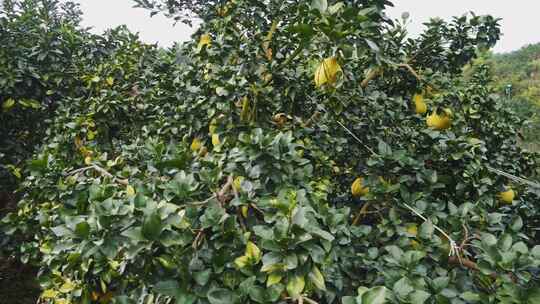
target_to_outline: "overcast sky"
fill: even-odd
[[[540,11],[540,0],[516,0],[512,1],[496,0],[394,0],[395,8],[391,8],[389,12],[392,17],[398,18],[402,12],[409,12],[412,22],[409,26],[410,31],[413,35],[421,31],[423,23],[436,16],[446,18],[472,11],[478,14],[489,14],[503,18],[502,29],[504,36],[494,50],[498,52],[505,52],[517,49],[527,44],[540,42],[540,19],[538,15]],[[173,21],[159,15],[150,18],[147,10],[133,8],[133,0],[74,0],[80,4],[84,14],[84,25],[93,27],[95,32],[100,33],[107,28],[125,24],[133,31],[140,33],[140,38],[149,43],[157,42],[163,46],[169,46],[175,41],[186,41],[194,30],[180,23],[173,27]]]

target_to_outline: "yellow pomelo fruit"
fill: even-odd
[[[200,51],[204,46],[210,46],[212,40],[210,34],[206,33],[206,34],[201,35],[197,49]]]
[[[190,147],[193,152],[195,152],[199,150],[202,146],[202,144],[199,138],[194,138],[192,142]]]
[[[436,130],[444,130],[450,128],[452,121],[452,120],[448,115],[444,114],[439,115],[435,112],[428,116],[426,120],[427,126]]]
[[[218,134],[212,134],[212,142],[213,146],[217,146],[220,145],[221,142]]]
[[[369,189],[368,187],[364,187],[363,183],[364,179],[361,177],[359,177],[353,182],[351,186],[351,190],[353,197],[360,197],[365,195],[369,193]]]
[[[408,226],[406,232],[414,236],[417,236],[418,232],[418,228],[417,226],[413,224]]]
[[[331,57],[323,60],[319,65],[315,72],[314,78],[316,86],[319,87],[325,84],[332,85],[337,81],[338,74],[343,71],[342,70],[338,62],[336,57]]]
[[[209,126],[209,133],[212,134],[216,133],[218,125],[218,123],[216,119],[212,119],[212,120]]]
[[[236,191],[239,192],[241,191],[241,184],[244,178],[245,177],[239,176],[235,178],[233,182],[233,186]]]
[[[512,203],[515,197],[515,191],[511,188],[506,191],[502,192],[499,193],[499,198],[504,202],[509,204],[513,204]]]
[[[245,205],[241,207],[241,213],[244,218],[247,218],[248,214],[249,207]]]
[[[427,111],[427,106],[424,100],[424,96],[420,94],[416,94],[413,96],[413,100],[415,105],[415,112],[418,114],[425,114]]]

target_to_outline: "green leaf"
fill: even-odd
[[[236,266],[240,269],[245,268],[249,263],[249,259],[246,255],[236,258],[234,262]]]
[[[311,7],[313,9],[319,10],[321,14],[322,13],[325,13],[328,8],[328,4],[327,0],[312,0]]]
[[[419,304],[423,304],[431,295],[431,294],[422,290],[415,290],[414,292],[410,294],[410,297],[411,303]]]
[[[11,109],[15,104],[15,100],[11,98],[5,100],[2,105],[2,109],[5,111],[7,111]]]
[[[326,290],[325,282],[324,277],[320,270],[316,267],[318,266],[313,266],[312,270],[308,275],[308,277],[313,284],[320,290]]]
[[[465,292],[460,295],[461,298],[469,303],[474,303],[480,301],[480,296],[476,293],[469,291]]]
[[[535,287],[528,291],[527,304],[535,304],[540,303],[540,287]]]
[[[76,287],[76,285],[70,281],[68,280],[69,281],[65,281],[61,286],[59,290],[62,293],[69,293],[75,289]]]
[[[234,304],[239,302],[239,298],[236,294],[231,291],[227,289],[221,288],[215,288],[211,290],[207,293],[208,301],[212,304]]]
[[[433,223],[429,220],[426,220],[420,227],[419,232],[419,236],[424,239],[430,239],[433,237],[434,229]]]
[[[523,221],[521,217],[520,216],[516,216],[513,220],[511,224],[511,229],[516,232],[518,232],[522,229],[523,225]]]
[[[267,282],[266,286],[269,287],[275,284],[280,283],[283,277],[281,274],[277,273],[272,273],[268,275]]]
[[[262,255],[262,253],[258,247],[253,243],[252,242],[248,242],[246,246],[245,255],[250,261],[251,264],[254,265],[259,263],[261,259]]]
[[[395,283],[393,287],[393,290],[396,295],[402,298],[406,298],[409,294],[413,292],[414,290],[413,286],[411,286],[410,281],[405,277]]]
[[[87,238],[90,232],[90,225],[86,222],[80,222],[82,223],[78,223],[75,228],[75,235],[80,238],[85,239]]]
[[[162,221],[158,212],[155,212],[150,215],[146,217],[143,223],[142,230],[142,235],[147,239],[151,241],[155,241],[158,240],[162,230]]]
[[[181,292],[179,284],[177,281],[170,280],[168,281],[162,281],[155,284],[153,289],[156,293],[171,297],[177,297]]]
[[[387,290],[384,286],[380,286],[378,287],[374,287],[367,291],[362,295],[362,304],[382,304],[386,303],[386,294]]]
[[[212,271],[211,269],[209,269],[202,271],[193,273],[193,276],[198,285],[199,285],[203,286],[207,284],[210,278]]]
[[[301,294],[304,289],[305,285],[305,279],[303,276],[297,275],[293,275],[295,276],[290,277],[288,283],[286,287],[288,294],[294,299],[298,298]]]
[[[357,302],[355,297],[350,296],[346,296],[342,298],[342,304],[362,304]]]
[[[378,143],[378,148],[379,154],[381,154],[383,156],[388,156],[392,154],[392,150],[390,146],[385,142],[381,140],[379,140]]]
[[[481,236],[481,240],[483,244],[484,245],[488,247],[495,246],[497,243],[497,239],[494,235],[487,233],[483,233]]]
[[[341,10],[346,5],[342,2],[338,2],[328,8],[328,13],[332,15],[335,14]]]
[[[292,220],[292,224],[296,225],[301,228],[304,228],[308,222],[308,220],[307,220],[304,208],[300,207],[297,207],[294,211],[293,217]]]
[[[265,303],[267,302],[266,299],[267,298],[265,289],[259,286],[253,286],[253,287],[249,289],[249,295],[252,300],[258,303]]]

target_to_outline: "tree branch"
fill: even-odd
[[[68,176],[69,176],[87,171],[88,170],[92,169],[96,171],[101,175],[110,178],[120,184],[125,185],[129,185],[129,181],[126,179],[120,179],[116,177],[112,174],[103,168],[95,164],[92,164],[92,165],[74,170],[66,173],[63,175]]]

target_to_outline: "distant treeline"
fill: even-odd
[[[523,128],[523,133],[526,145],[533,149],[540,149],[540,43],[525,46],[518,50],[512,52],[500,54],[486,53],[479,58],[479,61],[489,64],[492,68],[495,89],[502,94],[507,94],[509,97],[510,104],[521,117],[527,121]]]

